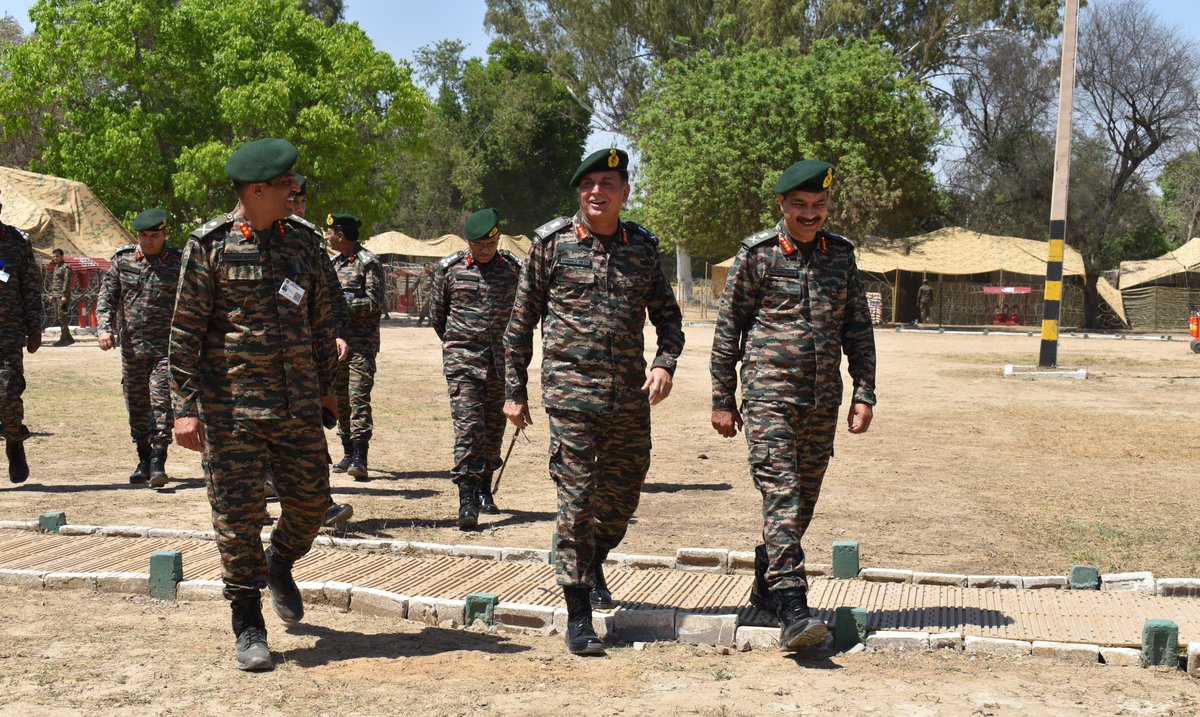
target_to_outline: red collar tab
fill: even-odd
[[[252,239],[253,233],[249,226],[247,222],[242,222],[238,224],[238,228],[245,239],[248,240]]]
[[[621,228],[622,244],[629,245],[628,229],[622,224]]]
[[[575,233],[579,241],[583,242],[588,240],[589,236],[587,229],[580,223],[576,223],[574,226]]]
[[[473,256],[469,251],[466,256],[466,266],[471,267],[474,262]]]
[[[823,234],[820,238],[820,250],[822,254],[828,254],[827,247],[827,243],[826,238]]]
[[[141,261],[144,257],[139,247],[136,252],[136,259]]]
[[[779,243],[786,256],[789,256],[796,252],[796,248],[785,234],[779,234]]]
[[[280,237],[285,237],[286,235],[283,222],[282,220],[276,220],[275,226]]]
[[[356,254],[352,254],[347,257],[347,263],[355,261],[356,257]]]

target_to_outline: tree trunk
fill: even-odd
[[[1083,316],[1081,329],[1097,329],[1100,310],[1100,298],[1097,289],[1099,274],[1094,268],[1086,267],[1085,272],[1083,290]]]
[[[689,302],[693,300],[693,278],[691,268],[691,256],[681,247],[676,249],[676,259],[677,279],[679,295],[678,299],[682,302]]]

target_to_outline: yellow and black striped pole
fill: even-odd
[[[1052,368],[1057,365],[1057,351],[1063,291],[1063,262],[1067,215],[1067,200],[1069,181],[1073,96],[1075,70],[1078,0],[1067,0],[1065,9],[1060,82],[1060,94],[1050,221],[1048,253],[1044,290],[1043,313],[1039,367]]]

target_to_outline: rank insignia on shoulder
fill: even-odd
[[[655,234],[645,227],[634,222],[622,222],[636,233],[639,234],[649,240],[653,245],[657,246],[659,243],[659,239]]]
[[[545,239],[557,233],[571,224],[571,220],[566,217],[559,217],[537,228],[534,234],[541,239]]]
[[[767,229],[754,234],[742,240],[742,244],[748,248],[754,248],[778,236],[776,229]]]
[[[829,231],[821,231],[822,235],[826,236],[831,239],[841,243],[851,248],[855,248],[855,243],[846,237]]]
[[[440,268],[444,270],[449,268],[457,262],[464,258],[467,254],[466,250],[461,250],[442,259],[440,263]]]

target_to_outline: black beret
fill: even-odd
[[[245,143],[230,156],[225,165],[226,172],[229,178],[237,182],[248,183],[266,182],[281,176],[290,171],[295,163],[298,155],[297,148],[285,139],[267,138]]]
[[[803,160],[788,167],[782,174],[776,184],[775,190],[777,194],[785,194],[791,191],[796,190],[807,192],[823,192],[828,190],[832,183],[834,170],[834,165],[826,162],[815,160]]]
[[[465,238],[469,241],[480,241],[498,236],[499,232],[498,225],[500,216],[495,208],[488,208],[476,212],[469,216],[464,225]]]
[[[295,182],[299,187],[299,192],[297,192],[297,196],[301,196],[306,195],[306,188],[307,180],[305,176],[295,172],[294,177]]]
[[[132,227],[134,231],[159,230],[166,229],[169,217],[167,212],[158,208],[145,209],[132,220]]]
[[[613,148],[597,151],[587,156],[578,167],[571,180],[571,187],[577,186],[584,175],[594,171],[619,171],[623,177],[628,178],[628,156],[625,151]]]
[[[326,225],[331,228],[340,229],[344,231],[348,231],[352,230],[356,235],[362,224],[361,220],[355,216],[350,214],[328,214],[326,221]]]

